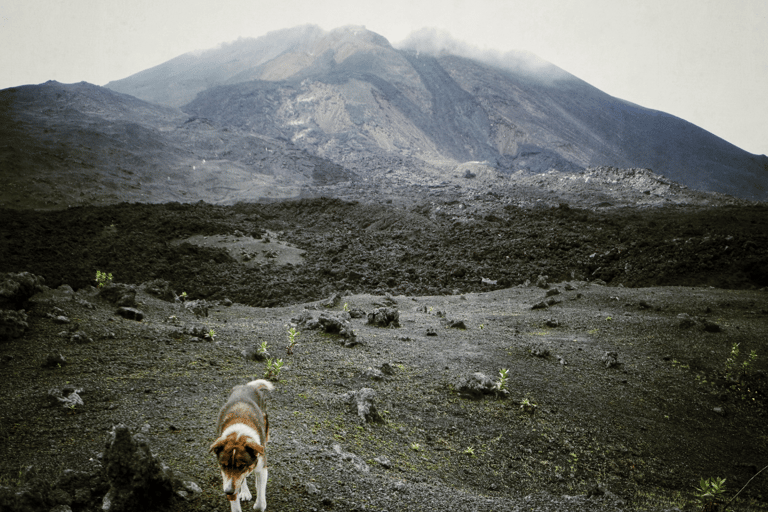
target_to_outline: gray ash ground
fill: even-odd
[[[48,286],[72,285],[78,292],[47,291],[28,304],[30,327],[23,337],[0,344],[0,375],[4,390],[0,412],[0,483],[15,490],[36,483],[41,489],[67,469],[96,472],[108,433],[118,422],[145,432],[156,454],[176,472],[198,482],[203,492],[173,506],[179,510],[227,510],[210,446],[216,415],[232,386],[264,375],[265,363],[245,358],[241,352],[263,342],[286,363],[268,403],[273,438],[269,448],[268,510],[646,510],[695,509],[691,491],[701,477],[724,476],[731,496],[768,462],[768,429],[766,425],[768,298],[765,291],[766,219],[764,208],[618,210],[608,213],[567,208],[528,210],[503,207],[474,217],[445,214],[458,204],[404,209],[331,200],[307,200],[269,205],[123,205],[52,212],[1,212],[0,272],[27,270],[44,277]],[[332,334],[302,328],[293,356],[286,353],[287,325],[305,310],[341,315],[345,304],[369,312],[385,301],[400,312],[399,328],[377,328],[353,318],[356,344]],[[251,238],[261,244],[286,244],[305,250],[303,264],[282,265],[281,251],[262,245],[248,266],[223,248],[170,243],[195,235],[225,235],[232,244]],[[135,285],[143,321],[126,320],[91,288],[96,269],[113,273],[116,281]],[[501,368],[509,368],[509,395],[466,399],[456,391],[460,379],[480,371],[495,380]],[[213,303],[207,318],[148,294],[139,283],[165,278],[176,292]],[[372,387],[384,424],[366,423],[348,408],[344,393]],[[740,363],[752,349],[760,356],[740,383],[725,380],[725,362],[734,343],[740,343]],[[739,497],[737,510],[768,510],[768,482],[763,472]],[[83,404],[72,408],[48,407],[48,389],[67,386],[82,389]],[[217,333],[213,342],[187,334],[194,325]],[[63,354],[66,365],[42,367],[50,352]],[[394,370],[381,381],[369,376],[385,365]],[[342,298],[329,308],[319,302],[337,291]],[[83,331],[92,342],[72,342],[73,330]],[[538,406],[531,416],[521,406],[526,399]],[[50,314],[68,316],[71,324],[57,324]],[[548,288],[534,286],[540,275],[548,275]],[[466,329],[447,328],[448,322],[461,320]],[[76,511],[100,506],[96,497]],[[555,300],[546,308],[532,309],[547,298]]]

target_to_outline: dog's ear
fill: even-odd
[[[256,459],[258,454],[263,456],[265,452],[264,448],[262,445],[252,442],[248,442],[245,446],[246,450],[252,458]]]
[[[217,441],[213,443],[210,447],[209,452],[214,453],[217,457],[223,449],[224,447],[225,441],[222,439],[218,439]]]

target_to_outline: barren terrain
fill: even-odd
[[[693,488],[702,477],[724,477],[730,497],[768,462],[766,427],[768,300],[765,289],[766,217],[762,206],[601,211],[565,208],[491,208],[480,200],[465,209],[452,202],[404,208],[320,199],[265,205],[127,205],[75,208],[59,212],[3,211],[0,226],[2,272],[32,271],[54,287],[26,304],[29,327],[24,336],[0,344],[2,382],[0,477],[5,492],[35,488],[43,511],[67,499],[45,490],[68,469],[99,474],[99,457],[112,426],[121,423],[144,433],[159,458],[203,489],[172,506],[179,510],[226,510],[210,446],[217,412],[233,385],[264,376],[266,364],[247,355],[265,341],[272,358],[285,361],[268,402],[270,423],[268,510],[647,510],[694,509]],[[344,318],[345,308],[370,313],[382,305],[399,311],[399,328],[367,325],[365,316],[349,320],[355,339],[298,325],[298,345],[287,355],[288,327],[304,312]],[[134,286],[142,321],[124,319],[93,287],[96,269],[114,274],[114,281]],[[477,371],[496,381],[501,369],[508,369],[507,395],[463,396],[462,381]],[[177,294],[208,302],[208,317],[146,292],[146,281],[164,279]],[[356,415],[344,394],[371,387],[382,423],[368,423]],[[764,472],[738,497],[736,510],[767,510],[768,486]],[[48,406],[50,388],[79,390],[83,405]],[[754,349],[759,358],[727,379],[726,362],[737,342],[739,368]],[[87,497],[69,496],[74,511],[101,507],[97,485]],[[65,359],[44,368],[50,355]]]

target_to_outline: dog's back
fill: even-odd
[[[273,391],[274,385],[266,380],[254,380],[245,385],[238,385],[233,388],[228,400],[220,411],[217,424],[217,436],[221,434],[228,426],[235,422],[244,423],[256,429],[262,437],[264,443],[268,438],[268,421],[262,389]],[[263,423],[264,431],[258,428]]]

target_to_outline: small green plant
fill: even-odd
[[[755,350],[752,350],[745,360],[740,364],[738,364],[738,360],[740,353],[740,343],[733,343],[729,356],[725,362],[725,376],[727,380],[738,381],[745,377],[749,377],[751,374],[758,356]]]
[[[410,446],[411,450],[416,451],[416,452],[421,451],[421,447],[419,443],[412,443]]]
[[[475,454],[474,450],[472,446],[468,446],[464,451],[463,453],[467,455],[474,456]]]
[[[205,339],[212,341],[214,341],[217,335],[214,329],[210,329],[206,335],[205,334]]]
[[[179,297],[182,301],[185,301],[187,298],[188,297],[187,292],[183,291]]]
[[[714,477],[706,479],[701,478],[698,488],[695,488],[694,497],[701,506],[703,510],[713,510],[715,506],[721,503],[725,489],[725,479]]]
[[[507,390],[508,384],[508,375],[509,369],[501,369],[499,372],[499,378],[496,384],[496,389],[499,391],[503,391]]]
[[[526,396],[521,402],[520,408],[526,413],[529,414],[533,415],[534,414],[537,407],[536,403],[531,402]]]
[[[282,359],[273,360],[273,358],[269,358],[266,362],[266,366],[264,374],[264,378],[268,380],[278,380],[281,371],[284,363]]]
[[[286,351],[288,355],[292,355],[294,347],[298,344],[297,343],[296,339],[301,333],[294,328],[296,327],[290,327],[287,332],[288,333],[289,343],[286,347]]]
[[[96,270],[96,278],[97,288],[101,288],[111,283],[113,279],[112,273],[107,273]]]
[[[569,455],[569,460],[571,473],[575,474],[578,460],[578,456],[576,453],[572,452]]]
[[[268,346],[267,341],[262,341],[258,350],[259,350],[259,353],[264,354],[266,354],[268,351]]]
[[[343,307],[343,311],[348,312],[350,311],[348,303],[345,302]]]

